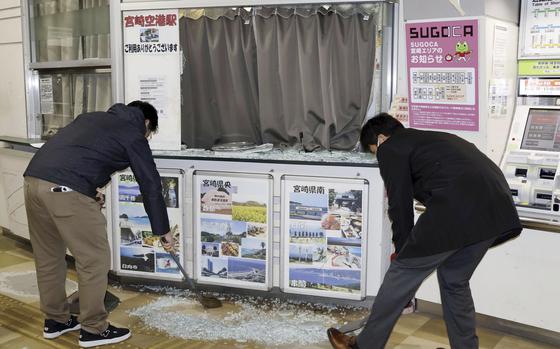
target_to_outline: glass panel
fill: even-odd
[[[48,138],[54,135],[59,129],[64,127],[70,123],[75,117],[85,112],[102,111],[106,111],[111,105],[111,77],[110,73],[83,72],[67,72],[63,73],[46,73],[40,74],[41,87],[39,88],[44,92],[41,96],[41,116],[42,120],[41,135],[42,138]]]
[[[109,58],[110,52],[109,0],[30,0],[31,4],[30,9],[31,27],[33,42],[32,47],[35,62],[74,60],[89,58]]]

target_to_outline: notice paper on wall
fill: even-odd
[[[158,117],[162,118],[166,118],[168,113],[166,109],[167,109],[167,99],[166,95],[167,89],[166,84],[166,80],[165,76],[157,76],[152,75],[148,76],[139,76],[139,90],[138,94],[142,101],[146,101],[154,106],[158,112]]]
[[[513,91],[514,85],[512,79],[491,79],[489,83],[488,98],[488,112],[489,118],[499,119],[500,118],[506,118],[509,114],[509,110],[508,105],[512,97],[513,99]]]
[[[181,140],[181,90],[180,86],[181,66],[181,58],[179,40],[179,19],[178,10],[157,10],[127,11],[123,12],[123,37],[125,98],[127,103],[137,99],[152,103],[157,110],[160,118],[158,132],[152,136],[150,143],[151,149],[164,150],[180,150]]]
[[[406,24],[407,63],[409,83],[409,118],[411,127],[448,130],[479,131],[478,78],[478,20],[451,20],[449,21],[427,21],[410,23]]]
[[[40,96],[40,110],[41,114],[53,114],[54,112],[53,86],[52,76],[47,76],[40,78],[39,84]]]

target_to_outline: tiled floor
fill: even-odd
[[[43,317],[38,307],[37,288],[30,282],[25,285],[14,283],[9,277],[24,281],[33,276],[34,266],[32,256],[27,247],[0,234],[0,314],[0,348],[18,349],[77,348],[77,333],[70,333],[53,340],[43,340],[42,335]],[[111,287],[110,291],[119,297],[123,303],[109,316],[112,324],[129,327],[133,330],[133,337],[128,341],[115,345],[105,346],[109,348],[137,348],[150,349],[161,348],[172,349],[176,348],[193,349],[261,349],[265,347],[253,343],[189,341],[168,337],[162,333],[146,328],[138,319],[129,317],[128,311],[148,303],[161,296],[157,294],[141,293]],[[449,348],[444,324],[441,318],[419,313],[401,317],[391,337],[387,347],[396,349]],[[481,348],[488,349],[552,349],[554,347],[484,329],[478,329]],[[67,291],[75,290],[77,277],[75,271],[70,270],[68,276]],[[331,347],[326,338],[324,342],[304,348],[317,349],[327,349]],[[275,347],[281,349],[287,348]]]

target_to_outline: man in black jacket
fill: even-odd
[[[397,258],[392,262],[376,297],[369,320],[358,337],[347,336],[334,329],[329,329],[328,334],[334,348],[354,348],[371,349],[384,347],[403,308],[413,296],[423,281],[437,268],[443,311],[451,347],[463,349],[478,348],[478,338],[476,334],[475,311],[469,285],[469,281],[478,264],[490,247],[519,235],[522,228],[506,181],[500,169],[472,144],[452,134],[403,128],[401,123],[386,113],[382,113],[368,121],[362,129],[361,140],[363,148],[377,154],[381,176],[385,184],[389,203],[388,213],[392,223],[393,237]],[[425,205],[426,210],[414,225],[413,198]]]
[[[166,207],[162,195],[161,180],[156,168],[148,142],[150,135],[157,130],[158,117],[155,108],[146,102],[135,101],[127,105],[117,103],[106,112],[96,112],[79,115],[72,123],[62,129],[35,154],[24,174],[25,202],[29,225],[30,238],[35,259],[41,307],[46,316],[43,337],[51,339],[70,331],[81,329],[79,343],[83,348],[120,342],[130,337],[129,329],[114,327],[107,322],[108,315],[104,306],[104,299],[111,260],[105,218],[100,210],[98,189],[108,184],[112,173],[131,167],[140,187],[145,209],[150,219],[153,234],[165,237],[164,248],[173,248]],[[70,315],[65,292],[66,266],[65,259],[67,247],[75,259],[79,282],[80,321]]]

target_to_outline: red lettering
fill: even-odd
[[[132,16],[127,16],[124,18],[125,22],[125,27],[133,27],[134,25],[134,17]]]
[[[166,17],[166,25],[170,26],[174,26],[177,25],[176,22],[177,18],[176,14],[168,14]]]
[[[166,16],[162,14],[158,14],[157,16],[156,14],[156,25],[159,26],[165,26],[166,24]]]
[[[142,15],[140,15],[135,17],[135,25],[145,26],[144,25],[144,16]]]
[[[149,15],[145,17],[145,26],[149,27],[151,26],[155,26],[156,22],[156,18],[154,16],[150,15]]]

